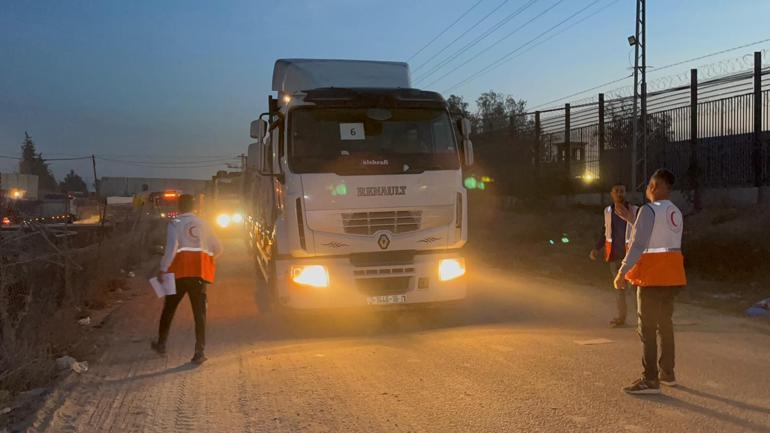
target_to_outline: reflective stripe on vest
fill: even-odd
[[[196,277],[210,283],[214,283],[215,273],[215,268],[214,259],[212,255],[202,251],[190,251],[190,249],[180,248],[175,255],[172,263],[168,270],[170,273],[174,273],[175,279]]]
[[[654,224],[648,247],[642,254],[640,259],[625,276],[631,284],[643,287],[669,287],[686,285],[686,277],[684,269],[683,256],[681,252],[681,240],[683,228],[683,220],[681,212],[672,202],[666,200],[658,202],[647,205],[654,211]]]

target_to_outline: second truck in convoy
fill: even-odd
[[[411,88],[408,66],[404,63],[370,61],[286,59],[276,61],[273,77],[273,89],[278,95],[269,97],[269,111],[251,124],[251,137],[256,140],[249,148],[244,184],[247,232],[268,297],[278,305],[298,309],[330,308],[390,304],[418,304],[460,300],[466,296],[464,245],[468,237],[467,193],[463,185],[463,167],[474,163],[468,119],[453,119],[441,94]]]

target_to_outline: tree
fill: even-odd
[[[471,118],[472,116],[468,108],[468,103],[464,101],[463,97],[452,94],[447,100],[447,105],[448,103],[450,113],[454,115],[460,115],[466,118]]]
[[[58,186],[54,176],[50,169],[42,157],[42,154],[36,152],[35,145],[28,133],[25,131],[25,138],[21,146],[22,158],[19,164],[19,173],[34,175],[38,176],[38,188],[42,191],[56,191]]]
[[[516,100],[513,96],[500,93],[491,90],[482,94],[476,101],[477,107],[477,115],[479,119],[481,128],[487,132],[498,129],[509,128],[515,133],[521,132],[527,125],[526,117],[522,115],[526,112],[526,101],[522,100]]]
[[[59,184],[61,191],[66,192],[88,192],[86,182],[79,175],[74,172],[74,170],[70,170],[70,172],[65,176],[64,180]]]
[[[522,100],[517,100],[509,95],[505,99],[505,111],[508,121],[508,125],[512,130],[512,132],[517,133],[522,132],[527,126],[527,121],[526,116],[522,115],[526,112],[526,101]]]
[[[481,129],[485,132],[491,131],[505,127],[507,123],[506,119],[505,98],[503,94],[491,90],[484,93],[476,100],[477,108],[477,116],[479,117]]]

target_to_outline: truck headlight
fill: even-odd
[[[226,214],[220,214],[219,216],[218,214],[216,221],[219,226],[223,228],[225,228],[230,225],[231,220],[230,216]]]
[[[439,279],[442,281],[449,281],[458,278],[462,276],[466,273],[465,263],[464,259],[460,258],[456,259],[443,259],[439,261],[438,271],[439,275]]]
[[[292,266],[291,271],[291,277],[293,282],[302,285],[320,288],[328,287],[329,283],[329,274],[327,268],[321,265],[311,265],[307,266]]]
[[[243,222],[243,218],[242,214],[238,213],[234,213],[232,216],[232,221],[237,224],[239,224]]]

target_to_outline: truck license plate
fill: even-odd
[[[384,296],[372,296],[367,298],[368,305],[402,304],[406,302],[406,295],[388,295]]]

